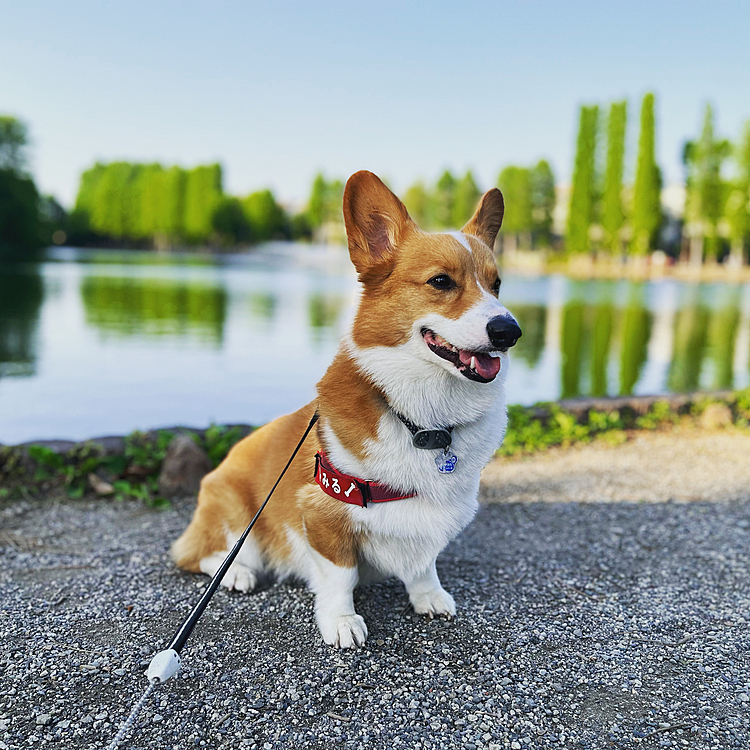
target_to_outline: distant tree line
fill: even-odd
[[[290,239],[304,235],[306,224],[292,219],[269,190],[262,190],[241,198],[224,194],[221,165],[217,164],[203,165],[188,169],[177,166],[165,167],[159,164],[143,164],[124,162],[114,162],[107,164],[98,163],[82,174],[75,207],[69,218],[70,239],[74,242],[85,243],[109,240],[159,248],[196,245],[232,246],[278,239]]]
[[[549,161],[542,160],[531,166],[509,165],[502,169],[495,184],[505,193],[505,216],[498,242],[505,251],[549,247],[569,255],[587,254],[643,257],[657,248],[690,259],[692,264],[729,259],[734,266],[747,263],[750,246],[750,120],[735,143],[716,135],[713,109],[707,105],[700,135],[683,146],[686,200],[682,216],[665,213],[661,202],[662,178],[656,159],[655,95],[647,92],[641,103],[638,143],[633,166],[626,170],[627,101],[612,102],[604,116],[598,104],[581,106],[573,172],[564,228],[554,221],[558,191]],[[68,215],[53,198],[41,196],[27,170],[27,127],[14,117],[0,115],[0,257],[25,257],[53,241],[77,244],[112,244],[161,249],[186,246],[232,247],[279,239],[343,240],[342,200],[344,181],[316,174],[305,208],[298,212],[289,211],[267,188],[241,198],[224,193],[221,165],[211,164],[192,168],[124,162],[98,163],[82,174],[74,210]],[[429,231],[460,227],[471,217],[483,190],[470,170],[459,176],[446,169],[433,185],[418,180],[404,192],[404,203],[418,224]],[[625,182],[626,173],[634,175],[630,185]]]

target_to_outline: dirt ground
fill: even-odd
[[[750,492],[750,433],[730,429],[712,430],[685,427],[666,432],[640,432],[628,443],[614,447],[600,442],[566,449],[557,449],[523,458],[504,458],[493,461],[483,472],[483,500],[509,502],[650,502],[703,500],[707,501],[732,500],[747,497]]]

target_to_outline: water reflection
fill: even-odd
[[[533,305],[515,304],[512,311],[519,323],[523,334],[513,350],[514,359],[522,359],[531,369],[537,365],[544,349],[546,329],[546,310],[544,305]]]
[[[261,292],[257,292],[249,294],[250,312],[252,318],[262,320],[268,322],[272,321],[277,310],[277,300],[275,296],[269,293]]]
[[[211,259],[200,264],[130,253],[134,258],[102,252],[82,258],[66,257],[28,269],[0,264],[0,442],[59,436],[82,437],[175,423],[206,424],[212,421],[262,423],[313,398],[315,385],[333,357],[357,298],[355,276],[339,261],[304,261],[314,249],[285,247],[277,254]],[[524,334],[513,351],[507,386],[509,402],[527,404],[566,397],[747,387],[750,383],[750,284],[688,284],[673,280],[648,282],[576,281],[560,276],[527,277],[505,274],[502,300],[518,319]]]
[[[633,285],[627,305],[622,313],[622,336],[621,343],[619,393],[623,395],[632,395],[648,356],[648,346],[652,330],[653,316],[645,306],[643,296],[643,284]]]
[[[595,306],[593,312],[593,326],[591,368],[591,385],[590,389],[591,395],[598,396],[606,395],[608,391],[607,374],[609,358],[609,353],[612,336],[614,316],[614,305],[610,302],[605,302]]]
[[[221,344],[227,312],[227,291],[221,286],[191,281],[156,278],[102,276],[90,276],[84,278],[81,285],[81,294],[84,305],[86,322],[104,333],[125,336],[163,337],[168,336],[193,338],[199,341]]]
[[[736,289],[726,304],[712,315],[708,333],[708,355],[712,365],[713,375],[710,387],[718,390],[731,388],[734,380],[734,360],[735,344],[740,320],[739,299],[739,290]]]
[[[317,344],[330,337],[331,333],[336,331],[336,326],[344,309],[345,301],[341,295],[325,295],[317,292],[310,295],[307,306],[308,314],[308,320],[312,341]]]
[[[562,398],[568,398],[579,395],[582,391],[580,382],[582,365],[585,314],[585,306],[580,300],[574,300],[564,305],[560,345],[562,354],[561,387]]]
[[[9,376],[30,376],[36,372],[37,349],[36,331],[44,296],[43,283],[37,267],[26,268],[4,265],[0,270],[0,377]]]
[[[673,353],[667,384],[670,390],[681,392],[695,391],[699,388],[701,372],[704,360],[710,312],[708,307],[695,300],[697,290],[693,290],[692,299],[689,305],[677,311],[675,319]]]

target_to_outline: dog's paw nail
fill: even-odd
[[[321,632],[325,642],[329,645],[342,649],[353,649],[363,645],[367,637],[367,628],[362,616],[356,615],[343,615],[326,624],[321,624]]]

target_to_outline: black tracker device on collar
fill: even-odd
[[[415,447],[420,449],[431,450],[437,449],[444,450],[448,448],[452,442],[452,436],[453,426],[445,428],[431,429],[423,429],[413,423],[407,418],[394,410],[393,412],[398,419],[408,428],[412,435],[412,442]]]

